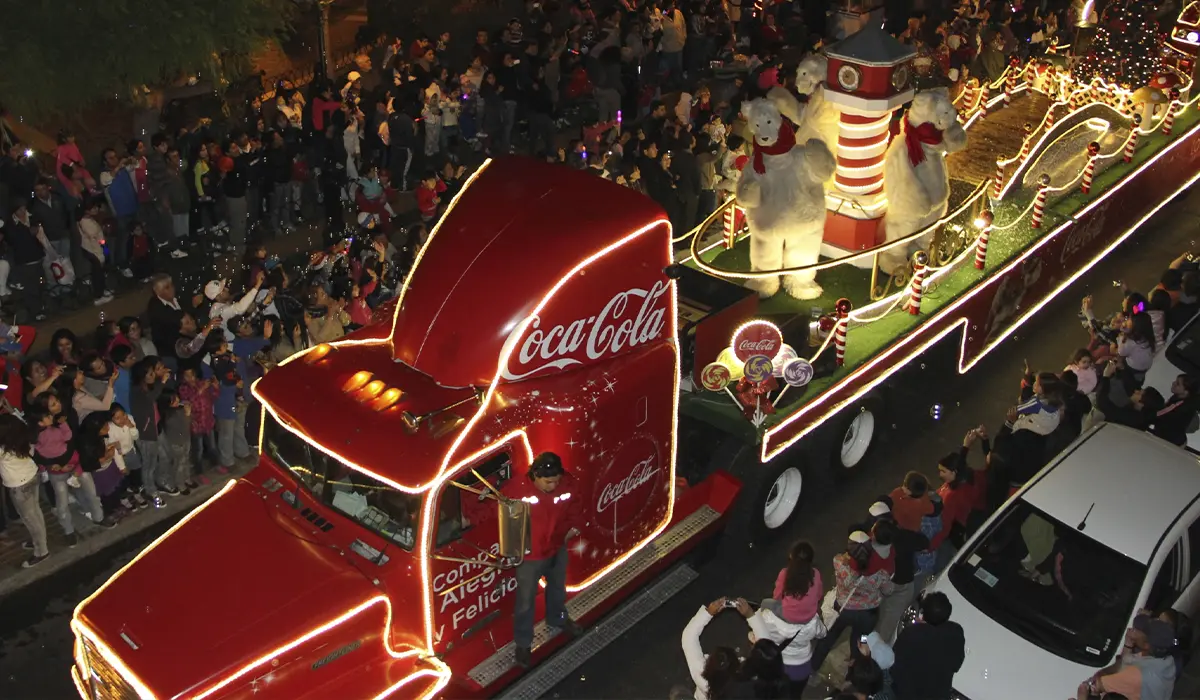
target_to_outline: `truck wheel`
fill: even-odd
[[[759,447],[747,445],[737,460],[741,468],[736,473],[743,482],[742,491],[735,506],[731,527],[736,541],[750,544],[755,542],[766,543],[787,532],[800,512],[806,486],[804,464],[798,453],[782,455],[765,464],[759,462]]]
[[[831,434],[832,440],[830,458],[832,469],[836,477],[848,477],[860,471],[869,461],[871,456],[881,439],[884,416],[884,403],[879,396],[869,396],[839,417]]]

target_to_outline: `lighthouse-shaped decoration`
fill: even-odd
[[[836,153],[837,165],[834,186],[827,195],[827,217],[822,254],[830,258],[870,248],[883,242],[884,231],[881,226],[887,203],[883,188],[884,160],[890,137],[891,114],[914,97],[911,62],[917,52],[902,44],[874,23],[827,49],[828,67],[825,95],[840,111],[839,135]],[[868,269],[873,261],[869,257],[854,264]]]

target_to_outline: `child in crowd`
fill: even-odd
[[[31,456],[31,443],[34,435],[29,425],[13,414],[0,414],[0,482],[5,488],[16,513],[30,535],[29,547],[32,551],[30,557],[22,562],[22,568],[29,568],[42,562],[49,557],[46,525],[39,501],[38,488],[38,468]]]
[[[134,221],[130,232],[129,251],[130,269],[133,276],[144,283],[149,281],[154,272],[153,258],[151,250],[152,244],[145,230],[144,224],[139,221]]]
[[[133,367],[131,379],[132,386],[129,409],[138,432],[136,444],[142,463],[142,484],[145,495],[157,508],[164,507],[165,503],[158,493],[174,496],[180,494],[175,485],[165,444],[160,438],[157,402],[164,389],[164,385],[170,374],[168,369],[157,356],[148,356]]]
[[[442,125],[442,99],[441,90],[436,88],[435,82],[425,94],[425,103],[421,117],[425,132],[425,157],[431,157],[437,154],[440,141]]]
[[[1098,381],[1098,376],[1091,352],[1085,348],[1080,348],[1072,355],[1070,363],[1063,369],[1074,373],[1078,381],[1077,390],[1086,395],[1094,394]]]
[[[76,442],[81,470],[91,477],[104,510],[117,516],[105,519],[113,524],[131,510],[132,503],[125,498],[125,471],[116,458],[118,446],[107,441],[110,419],[108,411],[97,411],[89,414],[82,420]]]
[[[1060,380],[1057,376],[1049,372],[1040,372],[1035,376],[1031,374],[1026,365],[1026,372],[1022,382],[1021,403],[1009,411],[1006,422],[1013,432],[1028,430],[1039,435],[1048,435],[1056,429],[1060,421],[1064,398]]]
[[[921,532],[921,518],[934,513],[934,506],[929,497],[929,487],[927,479],[921,474],[911,470],[906,475],[901,485],[893,490],[889,495],[891,501],[890,508],[896,524],[900,527],[913,532]]]
[[[171,389],[165,389],[158,399],[158,407],[162,420],[161,428],[166,440],[167,453],[169,456],[174,483],[179,484],[181,495],[187,495],[199,485],[193,479],[192,462],[190,458],[191,434],[189,409],[181,402],[179,394]]]
[[[33,457],[35,462],[48,473],[55,497],[54,512],[66,536],[68,546],[75,547],[78,542],[68,496],[73,494],[94,522],[105,523],[103,508],[90,475],[85,475],[80,468],[79,457],[73,445],[74,433],[58,399],[51,394],[46,394],[46,398],[30,409],[28,417],[31,425],[36,426],[37,434]],[[58,412],[51,410],[51,403],[58,404]]]
[[[141,462],[135,446],[138,435],[137,429],[123,404],[114,402],[109,412],[110,420],[106,442],[117,447],[114,457],[126,479],[127,495],[121,500],[122,506],[131,509],[143,509],[149,504],[141,492]]]
[[[215,435],[215,420],[214,405],[219,391],[217,379],[213,378],[201,380],[199,368],[188,367],[181,370],[181,381],[178,391],[180,399],[188,409],[190,422],[190,451],[192,463],[200,468],[206,457],[217,463],[219,472],[224,474],[228,471],[220,465]]]
[[[245,435],[246,404],[242,395],[244,383],[237,366],[238,359],[233,354],[228,343],[221,340],[214,341],[212,356],[212,369],[219,383],[219,391],[214,405],[216,421],[217,445],[221,467],[230,470],[234,467],[236,459],[244,459],[251,455]]]
[[[438,218],[441,201],[440,195],[445,191],[446,187],[433,172],[427,172],[422,178],[416,192],[417,203],[422,223],[430,224]]]
[[[361,327],[370,323],[372,311],[366,300],[374,292],[378,284],[378,276],[373,268],[367,267],[365,271],[366,280],[360,279],[352,285],[351,294],[352,298],[348,306],[347,311],[353,324]]]
[[[815,554],[812,545],[805,540],[794,543],[789,553],[787,566],[779,571],[773,591],[773,598],[781,602],[782,608],[782,619],[789,623],[798,624],[806,623],[817,614],[824,594],[821,574],[813,564]]]

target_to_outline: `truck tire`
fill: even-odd
[[[790,451],[765,464],[759,461],[759,445],[742,445],[734,464],[737,469],[733,472],[742,480],[743,485],[730,520],[730,532],[734,541],[751,547],[755,543],[767,543],[788,532],[800,513],[806,486],[804,461],[800,450]]]
[[[871,394],[837,416],[830,433],[829,460],[830,470],[835,478],[848,478],[862,471],[868,465],[882,438],[885,415],[885,402],[880,394]]]

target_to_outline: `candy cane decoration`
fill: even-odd
[[[852,309],[852,302],[846,298],[839,298],[835,305],[835,309],[838,317],[834,331],[835,358],[836,366],[843,366],[844,362],[849,320],[849,314]]]
[[[737,233],[736,221],[737,219],[737,204],[730,204],[725,210],[723,214],[723,243],[725,249],[730,249],[734,247],[736,241]]]
[[[1167,135],[1171,135],[1175,116],[1175,106],[1180,97],[1180,93],[1178,89],[1172,88],[1169,94],[1170,100],[1166,107],[1166,112],[1162,126],[1162,134]]]
[[[917,251],[913,256],[913,272],[910,290],[910,295],[907,306],[908,310],[911,315],[919,315],[922,298],[924,282],[927,266],[929,260],[928,255],[925,251]]]
[[[1052,103],[1047,114],[1045,125],[1045,128],[1047,132],[1053,127],[1056,119],[1056,110],[1057,104]]]
[[[1004,175],[1004,161],[1001,159],[997,159],[997,168],[993,185],[992,194],[992,199],[997,200],[1001,197]]]
[[[1082,193],[1086,194],[1090,192],[1095,170],[1100,147],[1099,142],[1093,141],[1087,146],[1088,160],[1083,173],[1081,188]]]
[[[988,85],[986,82],[981,85],[980,90],[979,113],[981,118],[986,117],[987,116],[989,89]]]
[[[1139,131],[1142,120],[1141,115],[1134,115],[1132,119],[1131,132],[1125,144],[1123,158],[1124,162],[1128,163],[1132,162],[1133,156],[1136,150],[1139,135]]]
[[[1014,56],[1010,62],[1008,73],[1006,80],[1004,94],[1004,103],[1006,107],[1012,103],[1012,95],[1015,89],[1017,74],[1019,70],[1019,60]]]
[[[1029,156],[1033,145],[1033,125],[1027,122],[1024,126],[1024,132],[1025,134],[1020,157],[1022,161],[1026,160]]]
[[[1041,227],[1050,181],[1050,177],[1047,173],[1040,176],[1038,181],[1039,187],[1033,206],[1031,222],[1030,223],[1031,227],[1037,229]]]
[[[979,215],[975,222],[976,226],[980,229],[980,235],[976,245],[975,268],[979,270],[985,269],[987,250],[990,234],[994,220],[994,215],[990,210],[984,209]]]

